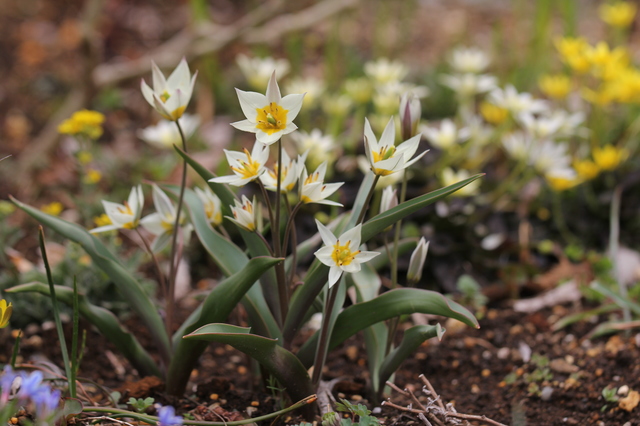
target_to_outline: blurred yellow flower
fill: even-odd
[[[59,202],[55,201],[48,204],[44,205],[39,209],[45,213],[54,216],[58,216],[63,210],[63,205]]]
[[[600,170],[599,166],[594,162],[588,159],[583,160],[574,160],[573,166],[577,173],[578,177],[582,180],[590,180],[594,178],[599,174]]]
[[[539,87],[544,94],[552,98],[559,99],[564,99],[572,89],[571,79],[568,76],[560,74],[553,75],[549,74],[542,76],[539,80]]]
[[[94,217],[93,222],[94,220],[94,224],[98,227],[109,225],[113,224],[112,223],[111,219],[109,217],[106,213],[104,213],[99,216]]]
[[[595,148],[592,153],[594,161],[601,170],[608,171],[616,169],[628,156],[628,150],[621,148],[617,148],[612,145],[607,145],[602,148]]]
[[[101,180],[102,176],[101,172],[97,170],[93,169],[88,169],[83,179],[83,182],[87,184],[95,184],[99,182]]]
[[[584,99],[593,104],[600,106],[607,106],[614,101],[614,94],[610,86],[605,85],[598,90],[593,90],[584,86],[581,91],[581,95]]]
[[[97,139],[103,134],[102,124],[104,123],[105,117],[102,113],[96,111],[86,110],[81,110],[76,112],[68,119],[62,122],[58,127],[58,132],[62,134],[68,134],[74,136],[85,136],[91,139]]]
[[[608,25],[619,28],[625,28],[631,25],[635,18],[637,11],[637,6],[631,2],[623,1],[618,1],[610,3],[605,3],[600,6],[599,11],[600,18]]]
[[[77,157],[80,164],[85,165],[93,161],[93,155],[88,151],[82,150],[77,153]]]
[[[556,47],[561,55],[564,62],[575,71],[580,73],[584,73],[588,71],[591,66],[586,54],[590,47],[584,38],[564,37],[555,41]]]
[[[559,192],[567,190],[572,188],[582,182],[577,178],[571,178],[563,176],[546,175],[545,178],[550,187],[555,191]]]
[[[507,109],[485,101],[479,105],[480,113],[485,120],[489,123],[496,125],[503,123],[508,117],[509,113]]]
[[[12,313],[12,304],[10,303],[7,304],[6,300],[2,299],[0,299],[0,328],[3,328],[7,326]]]

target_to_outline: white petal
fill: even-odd
[[[342,274],[342,270],[340,268],[336,267],[331,267],[328,275],[329,287],[330,288],[337,282]]]
[[[353,261],[348,265],[344,265],[340,268],[345,272],[350,273],[355,273],[360,271],[361,270],[361,266],[359,262],[355,261]]]
[[[107,225],[100,227],[89,230],[89,232],[93,234],[103,232],[115,230],[119,229],[119,227],[115,225]]]
[[[360,263],[363,263],[368,261],[381,254],[379,252],[367,251],[361,251],[360,253],[355,256],[355,260]]]
[[[266,95],[267,103],[276,102],[274,103],[281,104],[281,93],[278,85],[276,79],[276,74],[275,70],[274,70],[269,81],[266,91]]]
[[[190,71],[186,59],[183,57],[179,64],[171,74],[167,80],[167,85],[172,88],[183,87],[188,87],[190,83]]]
[[[240,121],[231,123],[232,126],[240,130],[250,132],[255,134],[258,130],[255,123],[253,123],[248,120],[244,120]]]
[[[340,236],[338,240],[343,244],[347,243],[349,241],[351,242],[349,247],[351,251],[357,250],[360,244],[361,236],[361,224],[359,224],[353,228],[352,228],[345,232]]]
[[[257,129],[256,135],[256,139],[261,143],[265,145],[270,145],[278,141],[282,136],[283,135],[283,131],[279,131],[275,132],[270,135],[259,129]]]
[[[169,198],[157,185],[153,185],[153,197],[154,205],[159,214],[166,218],[170,218],[175,217],[175,209],[173,204]]]
[[[157,65],[152,60],[152,73],[153,91],[157,94],[161,94],[167,90],[168,88],[166,80],[163,74]]]
[[[255,123],[257,116],[257,109],[261,109],[269,104],[265,96],[256,92],[247,92],[236,88],[236,92],[243,112],[246,117],[250,121]]]
[[[372,151],[378,151],[378,145],[377,140],[374,133],[373,132],[370,124],[367,118],[365,118],[364,135],[366,144],[370,147]]]
[[[154,92],[153,91],[144,80],[145,79],[141,79],[141,89],[143,96],[148,103],[153,106],[154,106],[154,95],[153,97]]]
[[[323,241],[326,246],[329,246],[330,251],[332,246],[337,242],[337,239],[333,233],[321,223],[316,219],[315,221],[320,235]]]
[[[314,253],[314,254],[318,259],[320,261],[324,264],[328,266],[335,266],[335,263],[331,256],[333,251],[332,247],[330,246],[323,246],[323,247]]]
[[[287,117],[287,122],[293,121],[297,116],[303,104],[303,99],[306,94],[291,94],[286,96],[281,100],[280,104],[284,109],[288,110]]]
[[[238,176],[234,175],[230,175],[226,176],[216,177],[208,180],[208,182],[223,183],[230,183],[234,182],[238,180]]]
[[[393,117],[391,117],[384,130],[380,138],[378,147],[391,146],[396,145],[394,144],[395,138],[395,123]]]

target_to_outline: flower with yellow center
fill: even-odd
[[[220,225],[222,222],[223,216],[222,218],[221,202],[218,196],[208,187],[203,190],[196,187],[195,192],[198,197],[202,202],[204,207],[206,217],[208,222],[214,227]]]
[[[305,168],[302,169],[302,173],[300,178],[299,191],[300,201],[306,204],[313,203],[338,206],[342,207],[342,204],[325,199],[328,197],[344,184],[345,182],[325,184],[324,180],[326,172],[327,163],[323,162],[310,176]]]
[[[628,150],[621,148],[617,148],[612,145],[608,145],[601,148],[595,148],[592,153],[594,161],[601,170],[608,171],[616,169],[619,165],[627,159],[628,155]]]
[[[265,145],[270,145],[276,142],[284,135],[294,131],[298,128],[292,121],[296,118],[302,106],[304,94],[292,94],[282,97],[276,80],[275,71],[269,81],[265,95],[254,92],[247,92],[236,89],[242,110],[247,119],[232,123],[235,128],[256,134],[256,140]]]
[[[256,231],[256,224],[254,208],[254,204],[244,195],[242,197],[242,203],[234,199],[234,206],[231,206],[233,217],[224,216],[242,228],[251,232]]]
[[[480,104],[479,109],[480,113],[486,122],[491,124],[498,125],[506,121],[509,115],[509,111],[507,109],[485,101]]]
[[[616,1],[611,3],[604,3],[600,6],[599,11],[600,18],[608,25],[619,28],[628,28],[634,20],[637,12],[637,7],[634,3],[625,1]]]
[[[99,171],[95,169],[88,169],[85,176],[83,178],[83,182],[90,185],[98,183],[102,178],[102,173]]]
[[[164,118],[171,121],[175,121],[181,117],[185,111],[193,92],[197,71],[192,77],[187,62],[184,57],[167,80],[156,64],[152,61],[152,71],[153,89],[150,88],[143,79],[141,82],[141,90],[144,97],[150,105],[154,107]]]
[[[39,209],[45,213],[54,216],[59,216],[60,214],[63,210],[64,209],[63,205],[59,202],[55,201],[48,204],[44,205]]]
[[[169,198],[157,185],[153,184],[153,199],[156,212],[146,216],[140,220],[140,224],[151,233],[156,236],[151,246],[152,251],[155,252],[162,250],[169,242],[172,236],[176,219],[177,209]],[[185,241],[189,238],[192,227],[189,223],[188,225],[182,227],[185,235]],[[180,226],[184,225],[184,217],[181,213]]]
[[[378,142],[374,134],[369,122],[365,117],[365,125],[364,134],[366,155],[372,170],[376,175],[385,176],[403,170],[418,161],[427,151],[423,152],[412,159],[413,156],[417,150],[421,138],[421,134],[416,135],[407,140],[396,147],[394,144],[395,134],[395,125],[393,117],[389,120]]]
[[[574,187],[582,182],[576,174],[575,170],[568,168],[555,170],[545,174],[545,178],[551,189],[557,192],[561,192],[570,189]]]
[[[269,147],[255,141],[251,154],[246,148],[241,152],[224,150],[227,160],[234,175],[218,177],[209,180],[210,182],[221,183],[227,183],[234,186],[242,186],[258,178],[266,171],[265,164],[269,156]]]
[[[596,178],[600,172],[600,167],[594,162],[588,159],[582,160],[577,159],[573,162],[573,166],[579,178],[584,181],[590,180]]]
[[[12,304],[10,303],[7,304],[6,300],[2,299],[0,299],[0,328],[4,328],[8,325],[12,312]]]
[[[134,229],[139,225],[144,199],[142,191],[142,187],[139,185],[132,189],[127,201],[123,204],[119,204],[103,200],[102,201],[108,221],[102,217],[101,223],[95,222],[100,226],[89,231],[92,233],[96,233],[121,229]]]
[[[568,76],[561,74],[551,75],[553,74],[547,74],[540,78],[538,83],[541,90],[544,94],[552,98],[559,99],[564,99],[568,95],[572,88],[571,81]]]
[[[280,189],[281,193],[287,193],[291,192],[297,183],[304,167],[307,155],[307,151],[295,159],[291,159],[283,149],[282,156],[282,162],[283,166],[281,170],[281,184]],[[279,165],[277,163],[272,170],[268,168],[266,173],[261,174],[260,179],[267,190],[273,191],[277,191],[277,177]]]
[[[339,279],[343,272],[354,273],[361,270],[361,263],[369,261],[381,253],[375,252],[365,251],[359,250],[361,238],[361,226],[360,224],[344,233],[338,238],[326,227],[316,220],[319,233],[325,245],[313,254],[324,264],[330,267],[328,279],[331,288]]]
[[[441,176],[441,180],[444,186],[449,186],[466,179],[470,178],[470,173],[466,170],[461,170],[455,173],[451,168],[447,167],[442,171]],[[481,182],[480,180],[476,180],[454,192],[452,195],[464,197],[476,195],[478,191]]]

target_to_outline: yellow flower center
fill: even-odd
[[[372,155],[375,163],[388,159],[393,157],[394,154],[396,149],[395,146],[386,146],[382,148],[377,152],[372,152]]]
[[[350,264],[354,259],[356,255],[360,253],[360,250],[352,252],[349,247],[351,242],[352,241],[348,241],[345,245],[340,245],[339,239],[333,247],[334,249],[331,256],[336,265],[341,266],[345,266]]]
[[[288,111],[280,106],[276,102],[271,102],[269,105],[263,108],[257,108],[257,117],[256,119],[257,123],[256,127],[269,135],[282,130],[286,129]]]
[[[172,96],[166,91],[165,91],[159,96],[161,101],[164,103],[166,103],[166,101]]]
[[[205,213],[210,222],[214,225],[219,225],[222,221],[222,215],[220,211],[216,211],[215,204],[212,202],[208,202],[205,206]]]
[[[240,161],[241,167],[232,166],[231,169],[235,172],[239,174],[244,178],[249,178],[257,176],[261,166],[261,164],[253,159],[252,158],[248,150],[245,147],[244,151],[247,157],[247,161]]]

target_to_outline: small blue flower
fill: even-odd
[[[168,426],[183,425],[183,418],[180,416],[175,416],[175,409],[171,406],[162,406],[158,412],[159,422],[158,421],[159,426]]]
[[[32,395],[32,399],[36,406],[36,416],[39,418],[43,418],[47,416],[57,409],[60,402],[61,393],[60,390],[51,390],[48,386],[44,385],[37,391],[35,395]]]
[[[11,390],[13,383],[17,376],[9,365],[6,365],[0,377],[0,406],[4,406],[8,401]]]
[[[26,401],[33,398],[40,390],[42,382],[43,376],[42,372],[38,371],[35,371],[30,374],[23,372],[19,373],[22,380],[17,396],[19,400]]]

